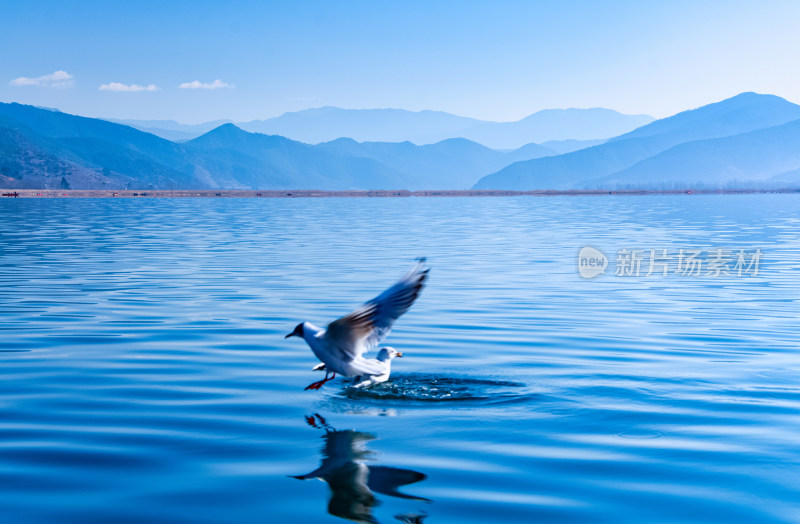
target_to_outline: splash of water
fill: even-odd
[[[525,384],[517,382],[465,377],[458,377],[420,374],[393,376],[389,381],[364,388],[347,387],[339,394],[351,400],[388,400],[430,402],[453,401],[498,401],[519,398],[519,393],[513,388],[523,388]]]

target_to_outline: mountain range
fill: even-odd
[[[407,141],[362,141],[340,137],[312,145],[282,136],[251,132],[231,123],[221,123],[189,141],[175,142],[127,125],[14,103],[0,103],[0,188],[147,189],[311,189],[334,190],[383,189],[491,189],[495,190],[757,188],[800,187],[800,106],[773,95],[743,93],[731,98],[657,120],[605,140],[566,139],[527,144],[518,148],[494,149],[460,136],[420,145]],[[181,125],[154,120],[147,125]]]
[[[619,188],[662,187],[676,188],[691,187],[699,188],[734,187],[758,187],[764,184],[775,187],[771,180],[783,178],[800,165],[800,119],[784,124],[726,137],[692,141],[680,144],[637,163],[630,167],[601,179],[602,186]]]
[[[410,142],[420,145],[432,144],[450,138],[465,138],[494,149],[516,149],[526,144],[553,141],[577,141],[576,148],[591,146],[579,142],[606,139],[634,129],[653,120],[649,115],[626,115],[612,110],[600,108],[580,109],[550,109],[540,111],[515,122],[494,122],[459,116],[439,111],[411,111],[399,109],[345,109],[334,107],[322,107],[287,113],[274,118],[236,123],[237,127],[252,132],[282,136],[310,144],[326,142],[345,137],[361,142]],[[122,123],[170,140],[187,140],[195,138],[228,121],[218,121],[192,125],[187,125],[167,120],[110,120],[118,123]]]
[[[197,187],[194,167],[184,149],[177,144],[127,126],[14,103],[4,104],[0,105],[0,186],[7,188],[52,188],[65,187],[96,188],[153,187],[166,188]]]
[[[633,188],[718,187],[745,182],[761,182],[792,167],[800,167],[800,162],[792,166],[793,150],[800,146],[794,136],[794,127],[784,125],[800,118],[800,107],[777,96],[752,93],[743,93],[734,97],[656,121],[592,147],[565,154],[515,163],[495,173],[484,176],[473,189],[527,190],[534,189]]]
[[[183,124],[173,120],[147,120],[125,119],[104,119],[112,122],[122,124],[147,132],[168,140],[180,142],[190,140],[208,132],[215,128],[227,123],[233,123],[229,120],[219,120],[196,124]]]
[[[409,142],[393,143],[359,143],[347,138],[312,146],[280,136],[247,132],[230,123],[224,124],[190,141],[176,143],[124,125],[13,103],[0,105],[0,186],[6,188],[143,189],[214,188],[247,189],[298,189],[309,188],[333,190],[368,189],[462,189],[470,187],[483,175],[515,162],[557,153],[551,149],[533,144],[511,151],[497,151],[465,139],[450,139],[434,144],[417,146]]]

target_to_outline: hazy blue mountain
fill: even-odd
[[[62,183],[62,178],[68,175],[73,182],[85,187],[98,184],[97,173],[65,158],[70,154],[43,138],[32,136],[30,132],[3,126],[2,118],[0,120],[0,187],[9,189],[26,188],[69,188],[69,182]]]
[[[257,188],[382,189],[405,188],[410,184],[403,174],[371,159],[343,156],[285,138],[247,133],[230,124],[223,125],[186,144],[178,144],[121,124],[48,111],[18,104],[0,104],[0,186],[11,188],[64,188],[78,189],[101,188],[160,189],[183,188]]]
[[[410,143],[358,143],[349,139],[316,146],[281,137],[246,132],[231,124],[224,124],[184,144],[178,144],[121,124],[48,111],[18,104],[1,104],[0,109],[0,185],[7,187],[73,188],[252,188],[275,189],[302,188],[335,189],[374,189],[467,188],[481,176],[521,158],[554,153],[534,144],[517,151],[502,153],[463,139],[453,139],[426,146],[416,146]]]
[[[397,142],[410,141],[416,144],[431,144],[450,138],[465,138],[495,149],[515,149],[527,144],[551,140],[577,139],[581,140],[600,139],[626,132],[653,120],[648,115],[624,115],[615,111],[600,108],[586,109],[552,109],[540,111],[515,122],[492,122],[463,117],[437,111],[423,111],[415,112],[397,109],[343,109],[332,106],[287,113],[275,118],[236,124],[241,128],[249,131],[280,135],[308,143],[319,143],[346,137],[362,142]]]
[[[137,129],[160,137],[175,142],[185,142],[203,134],[205,132],[199,132],[171,130],[156,128],[143,127],[131,125],[133,127]]]
[[[483,178],[473,187],[480,189],[528,190],[533,189],[565,189],[583,187],[589,182],[628,168],[645,159],[682,143],[697,140],[729,136],[778,125],[800,118],[800,107],[779,97],[749,93],[743,93],[732,98],[675,115],[652,123],[600,145],[561,155],[516,163]]]
[[[534,144],[516,151],[503,153],[464,139],[450,139],[434,144],[418,146],[407,141],[398,143],[380,142],[357,142],[347,137],[316,145],[309,145],[280,136],[246,132],[231,124],[227,124],[185,144],[187,148],[199,154],[199,162],[215,176],[215,180],[226,187],[295,188],[352,189],[467,189],[484,174],[504,166],[521,158],[530,158],[554,152]]]
[[[171,141],[185,141],[195,138],[216,128],[226,123],[230,123],[230,120],[219,120],[196,124],[182,124],[172,120],[147,120],[125,119],[104,119],[112,122],[126,125]]]
[[[800,168],[800,119],[785,124],[722,138],[693,141],[678,145],[642,161],[626,169],[596,181],[598,186],[606,188],[687,188],[752,187],[770,184],[769,180],[782,174],[794,169]]]
[[[370,158],[403,173],[409,184],[408,189],[468,189],[482,176],[521,159],[535,158],[550,154],[556,154],[552,150],[533,144],[508,152],[500,152],[462,138],[449,139],[433,144],[418,146],[408,141],[396,143],[384,142],[357,142],[348,138],[342,138],[333,141],[319,144],[318,148],[328,151],[356,157]]]
[[[560,153],[556,149],[545,146],[541,144],[529,143],[518,148],[504,151],[505,154],[504,159],[506,165],[515,162],[556,155]]]
[[[648,115],[625,115],[611,110],[599,108],[585,109],[552,109],[540,111],[515,122],[492,122],[459,116],[439,111],[412,111],[397,109],[345,109],[333,107],[323,107],[287,113],[270,119],[236,123],[237,127],[248,131],[281,136],[311,144],[326,142],[345,137],[361,142],[399,142],[408,141],[422,145],[432,144],[451,138],[465,138],[495,149],[517,149],[525,144],[547,141],[566,142],[556,148],[562,153],[591,145],[567,142],[571,140],[597,140],[621,134],[653,120]],[[222,120],[200,124],[183,124],[170,120],[122,120],[106,119],[113,122],[125,124],[173,141],[186,141],[197,137],[229,121]]]
[[[72,188],[116,187],[147,188],[207,187],[194,176],[194,166],[186,157],[184,150],[176,144],[130,127],[96,119],[86,118],[14,103],[0,103],[0,127],[3,133],[3,155],[0,159],[0,174],[4,170],[13,175],[0,179],[4,187],[62,187],[62,180]]]
[[[719,102],[710,104],[691,110],[684,111],[673,116],[655,121],[625,134],[611,138],[609,142],[619,141],[634,138],[662,136],[680,136],[682,141],[698,140],[707,138],[728,136],[783,123],[798,118],[799,106],[775,95],[745,92]]]
[[[541,143],[540,145],[549,149],[553,150],[558,154],[565,154],[604,143],[608,140],[606,139],[582,140],[575,140],[569,139],[567,140],[551,140]]]
[[[278,136],[246,132],[231,124],[226,124],[185,144],[188,150],[194,152],[198,161],[214,178],[222,187],[236,188],[285,189],[305,189],[309,188],[332,190],[365,189],[406,189],[411,183],[405,175],[373,159],[346,155]]]
[[[226,119],[212,121],[196,124],[185,124],[172,120],[149,120],[127,119],[103,119],[110,121],[127,125],[137,128],[141,127],[154,128],[176,131],[198,131],[203,134],[231,121]]]
[[[511,151],[497,151],[461,137],[419,146],[409,142],[359,142],[347,138],[314,145],[279,136],[247,132],[228,122],[186,143],[178,144],[125,125],[17,104],[0,104],[0,186],[7,188],[101,188],[162,189],[179,188],[327,189],[463,189],[477,180],[476,188],[500,189],[626,187],[674,188],[683,185],[710,187],[756,184],[760,187],[798,184],[800,160],[800,107],[777,97],[749,93],[652,123],[601,144],[558,156],[553,149],[532,143]]]
[[[409,142],[393,143],[359,143],[348,138],[318,145],[311,145],[279,136],[249,133],[231,124],[224,124],[186,143],[178,144],[121,124],[45,110],[18,104],[0,104],[0,185],[7,188],[114,188],[149,189],[164,188],[359,189],[467,189],[483,175],[516,161],[554,153],[549,149],[533,144],[508,152],[500,152],[464,139],[450,139],[431,145],[417,146]]]
[[[779,188],[800,188],[800,167],[771,177],[768,182],[772,187]]]
[[[435,142],[444,138],[459,137],[462,130],[480,123],[482,121],[438,111],[410,111],[398,109],[345,109],[333,107],[322,107],[294,112],[288,112],[274,118],[237,123],[240,128],[253,132],[281,135],[299,141],[313,144],[330,141],[343,137],[351,138],[357,141],[401,142],[408,140],[423,143]]]
[[[537,112],[516,122],[484,123],[464,131],[461,136],[494,148],[515,148],[531,142],[539,143],[556,140],[588,140],[601,139],[622,134],[653,121],[653,118],[647,115],[625,115],[612,110],[601,108],[573,109],[548,109]]]

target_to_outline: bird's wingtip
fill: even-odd
[[[426,263],[427,261],[427,257],[419,257],[415,259],[417,263],[415,267],[411,269],[409,274],[413,275],[417,278],[419,278],[423,281],[427,278],[430,268]]]

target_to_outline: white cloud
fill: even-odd
[[[111,82],[106,84],[102,84],[99,88],[99,90],[109,91],[124,92],[149,91],[155,91],[159,88],[154,84],[150,84],[146,86],[136,84],[132,84],[128,85],[116,82]]]
[[[20,77],[10,81],[10,86],[32,86],[43,87],[64,88],[71,87],[74,83],[74,76],[63,70],[58,70],[51,74],[33,78],[24,77]]]
[[[234,88],[235,85],[225,82],[219,79],[217,79],[210,83],[204,83],[197,80],[180,84],[178,88],[185,89],[203,89],[214,90],[220,88]]]

